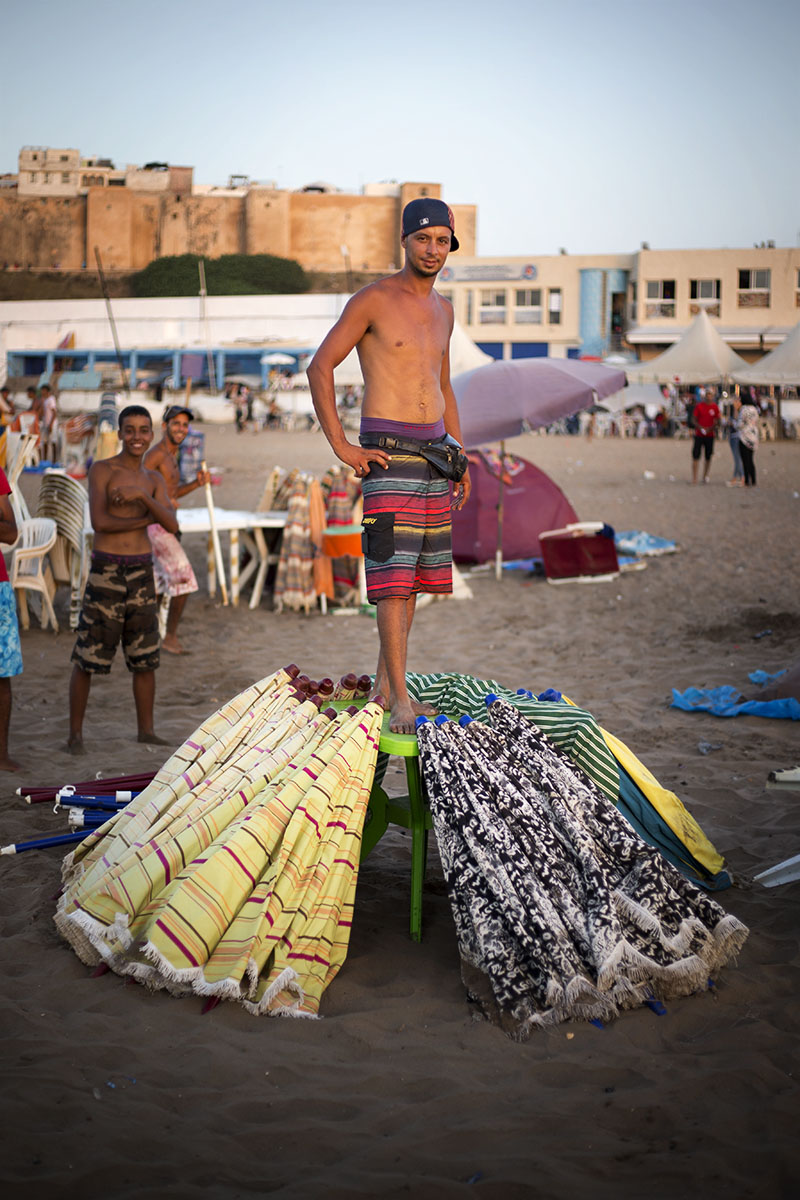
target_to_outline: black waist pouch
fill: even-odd
[[[438,439],[426,441],[408,438],[398,438],[388,435],[369,435],[361,435],[360,442],[362,446],[379,448],[387,450],[400,450],[419,455],[427,460],[447,479],[458,482],[462,479],[469,466],[469,461],[461,446],[451,435],[447,434]]]

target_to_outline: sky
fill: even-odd
[[[800,246],[800,90],[797,83],[800,12],[798,0],[566,0],[400,0],[235,0],[235,4],[208,0],[16,0],[3,6],[3,110],[0,119],[0,173],[15,172],[22,145],[69,147],[111,159],[117,167],[154,161],[193,166],[195,183],[224,185],[233,173],[291,190],[321,179],[349,192],[385,180],[439,182],[448,203],[478,205],[478,253],[484,256],[631,252],[647,241],[651,248],[747,247],[768,240],[785,247]]]

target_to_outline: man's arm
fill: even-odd
[[[18,535],[18,528],[8,494],[0,497],[0,544],[9,545],[15,542]]]
[[[176,491],[176,497],[180,498],[199,488],[204,487],[206,483],[211,483],[211,475],[210,471],[201,469],[197,474],[193,481],[179,485]]]
[[[370,326],[369,289],[364,289],[349,301],[339,319],[323,341],[306,370],[315,411],[323,431],[337,457],[351,467],[357,476],[362,477],[369,473],[371,463],[375,462],[385,468],[390,460],[387,453],[377,449],[366,449],[352,444],[347,439],[337,410],[334,383],[334,369],[361,340]]]
[[[454,321],[452,307],[448,305],[450,309],[450,326],[447,346],[444,353],[441,372],[440,385],[444,403],[444,413],[443,418],[446,432],[455,439],[463,446],[457,403],[450,379],[449,346],[449,338],[452,334]],[[471,490],[469,468],[460,481],[455,485],[452,500],[452,507],[456,510],[462,509],[468,498]]]

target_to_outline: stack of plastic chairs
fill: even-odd
[[[70,629],[77,629],[82,596],[88,572],[89,558],[87,508],[87,493],[82,484],[61,471],[47,471],[43,477],[37,505],[37,516],[49,518],[56,522],[58,536],[54,547],[50,552],[50,562],[56,582],[68,584],[70,588]]]

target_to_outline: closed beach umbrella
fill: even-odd
[[[745,940],[748,930],[684,877],[640,838],[597,787],[554,748],[535,726],[502,699],[490,704],[491,728],[474,721],[466,726],[421,724],[418,730],[421,760],[463,958],[489,985],[503,1023],[521,1038],[533,1028],[570,1018],[605,1019],[625,1008],[702,989],[710,972],[727,962]]]
[[[383,710],[374,702],[357,711],[320,713],[312,699],[301,700],[291,686],[293,667],[249,688],[207,720],[164,766],[144,794],[93,836],[99,839],[83,876],[73,864],[55,921],[60,931],[86,963],[106,962],[116,971],[170,991],[241,1000],[253,1011],[316,1016],[322,992],[344,962],[349,939],[363,825],[372,784]],[[127,816],[124,835],[114,827]]]

